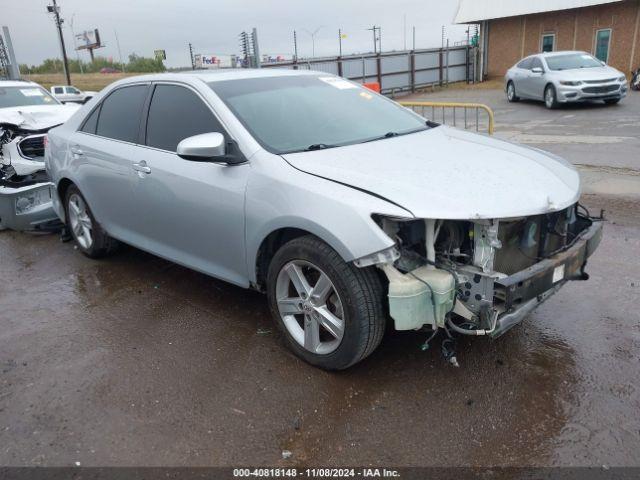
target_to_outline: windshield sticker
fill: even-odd
[[[334,87],[342,90],[345,89],[354,89],[358,88],[357,85],[351,83],[343,79],[335,77],[319,77],[320,80]]]
[[[20,91],[24,96],[29,97],[39,96],[43,96],[43,92],[40,90],[36,88],[33,88],[29,89],[20,89]]]

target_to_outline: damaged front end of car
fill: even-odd
[[[599,245],[602,234],[601,218],[592,218],[585,208],[576,203],[560,211],[518,218],[465,220],[403,219],[374,216],[375,221],[396,244],[388,250],[354,262],[359,267],[375,264],[383,271],[388,281],[389,312],[397,330],[417,330],[427,326],[435,330],[442,328],[466,335],[485,335],[496,338],[518,323],[569,280],[587,280],[585,269],[588,258]]]
[[[0,122],[0,230],[7,229],[22,231],[48,231],[60,229],[61,224],[53,208],[52,200],[54,187],[45,171],[44,152],[47,128],[30,129],[22,125]]]

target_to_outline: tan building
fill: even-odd
[[[640,67],[640,0],[461,0],[455,23],[467,23],[480,24],[480,44],[483,77],[500,77],[521,58],[541,51],[579,50],[588,52],[621,71],[628,73]]]

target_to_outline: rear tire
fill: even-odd
[[[548,85],[545,89],[544,97],[545,105],[548,109],[557,109],[558,105],[557,97],[555,87],[552,85]]]
[[[507,98],[508,102],[513,103],[513,102],[517,102],[521,99],[516,95],[515,85],[513,81],[509,81],[507,85]]]
[[[284,335],[287,345],[298,357],[315,366],[328,370],[340,370],[345,369],[364,359],[376,349],[382,340],[386,322],[383,306],[384,293],[381,280],[373,267],[361,269],[350,263],[346,263],[335,250],[314,236],[309,235],[291,240],[278,250],[270,263],[267,278],[267,292],[270,309],[275,322]]]
[[[612,105],[617,104],[622,100],[619,98],[615,98],[617,99],[608,99],[604,100],[604,103],[607,105]]]
[[[112,253],[117,249],[119,242],[113,238],[109,237],[96,220],[91,211],[88,204],[78,188],[74,185],[70,185],[66,191],[64,207],[65,205],[66,224],[79,250],[88,257],[93,258],[100,258],[108,255]]]

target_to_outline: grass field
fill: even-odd
[[[109,74],[91,73],[85,74],[71,74],[71,84],[81,90],[96,91],[100,91],[106,86],[113,82],[126,77],[136,75],[135,73],[115,73]],[[23,78],[33,81],[41,85],[48,90],[53,85],[63,85],[67,83],[63,74],[33,74],[31,75],[23,75]]]
[[[71,74],[71,84],[82,90],[99,91],[111,83],[120,79],[139,74],[133,73],[116,73],[110,74],[91,73],[87,74]],[[490,80],[476,84],[469,85],[464,82],[453,83],[448,86],[442,87],[434,87],[426,90],[435,91],[439,91],[443,89],[462,89],[477,90],[498,89],[503,87],[503,79],[490,79]],[[59,74],[40,74],[24,75],[25,79],[31,80],[41,85],[49,90],[52,85],[65,85],[64,74]]]

